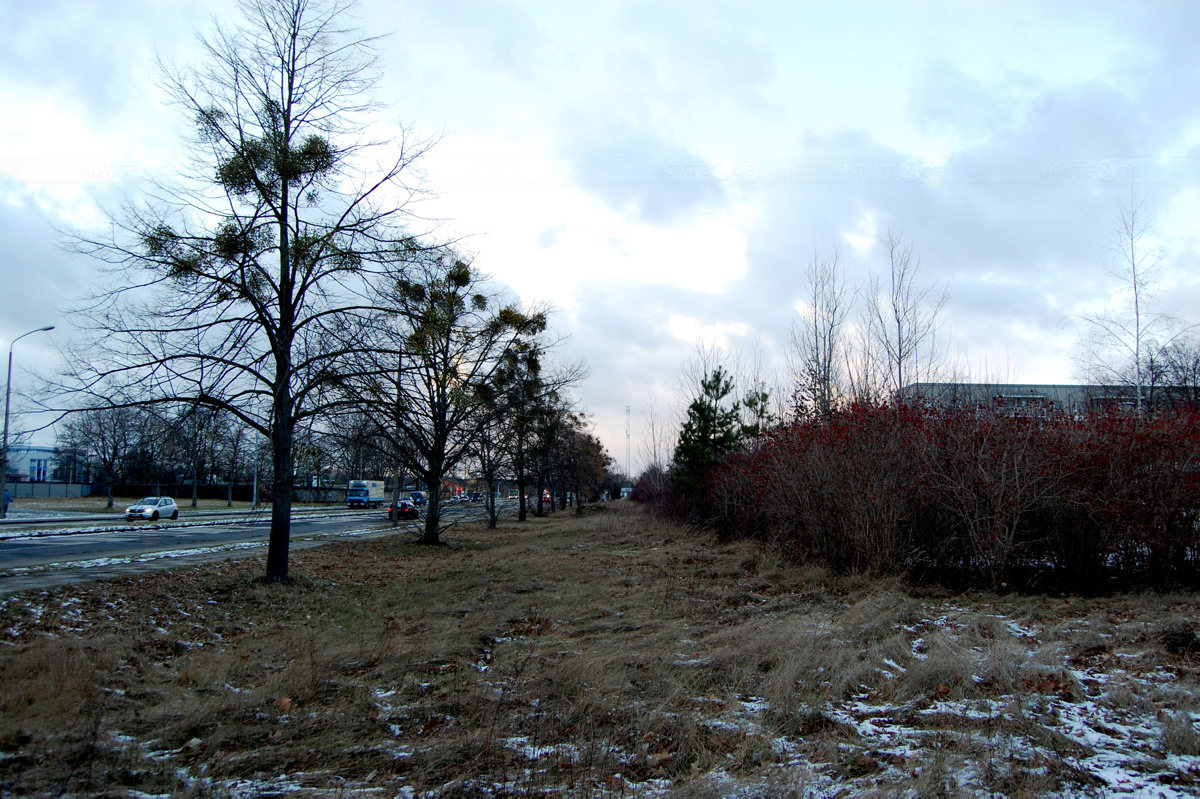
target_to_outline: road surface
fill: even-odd
[[[0,596],[28,589],[174,567],[191,562],[265,553],[270,528],[269,514],[261,512],[255,516],[239,515],[233,518],[188,520],[186,515],[177,523],[124,523],[108,529],[72,527],[70,516],[64,517],[61,527],[25,530],[28,534],[0,539]],[[342,538],[394,534],[384,510],[330,515],[296,515],[292,518],[290,548],[295,550]],[[442,511],[443,525],[484,516],[483,506],[447,506]],[[424,519],[417,521],[402,521],[396,530],[402,533],[419,534],[424,525]],[[6,530],[6,535],[13,536],[16,531]]]

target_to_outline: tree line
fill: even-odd
[[[526,306],[483,275],[459,242],[434,240],[414,207],[424,192],[416,167],[433,143],[405,129],[389,140],[373,138],[381,106],[373,97],[380,75],[376,40],[344,25],[349,5],[335,0],[248,0],[237,25],[216,22],[211,32],[198,36],[201,58],[193,67],[159,62],[161,83],[191,126],[187,166],[171,182],[161,181],[111,215],[106,233],[75,233],[71,245],[100,265],[102,287],[76,310],[85,338],[67,357],[68,368],[51,392],[79,416],[68,428],[82,435],[86,427],[146,413],[227,427],[266,445],[264,472],[272,511],[266,577],[286,580],[293,486],[307,452],[328,452],[321,442],[338,441],[343,452],[390,467],[387,473],[411,475],[432,489],[422,540],[438,543],[440,526],[438,491],[443,478],[470,461],[494,476],[510,469],[518,481],[540,486],[553,473],[580,494],[590,490],[595,474],[563,466],[586,449],[593,466],[604,459],[567,390],[585,374],[581,364],[555,364],[548,309]],[[215,447],[193,459],[194,469],[217,468]],[[105,468],[112,479],[129,464],[115,453]],[[200,447],[203,434],[179,438]]]

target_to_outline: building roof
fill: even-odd
[[[1090,408],[1099,405],[1136,403],[1136,390],[1131,386],[1084,384],[1016,384],[994,383],[917,383],[906,386],[900,394],[906,400],[923,400],[931,403],[951,405],[1024,405],[1029,404],[1050,405],[1065,410]]]

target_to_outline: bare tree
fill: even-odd
[[[576,508],[581,508],[581,503],[599,495],[605,476],[605,470],[613,461],[592,431],[587,417],[583,412],[571,411],[564,416],[560,430],[550,454],[551,474],[551,493],[558,496],[558,508],[565,509],[573,498]]]
[[[874,405],[883,400],[885,383],[888,372],[882,354],[872,338],[871,310],[868,303],[864,302],[858,305],[857,320],[848,328],[847,345],[844,355],[845,372],[849,398],[852,402],[862,405]]]
[[[156,185],[142,204],[131,203],[113,217],[110,236],[75,236],[75,248],[108,264],[104,292],[82,309],[83,327],[94,334],[94,347],[70,359],[69,387],[101,407],[118,385],[137,403],[193,403],[224,410],[271,440],[272,514],[266,576],[273,581],[287,578],[296,430],[315,413],[344,368],[346,349],[334,345],[349,316],[369,313],[363,288],[366,273],[406,255],[395,245],[411,217],[406,208],[415,191],[403,178],[428,144],[374,143],[365,138],[378,71],[372,40],[341,26],[348,4],[332,0],[246,0],[240,27],[215,26],[211,35],[198,38],[204,62],[193,70],[162,65],[162,84],[195,127],[190,168],[174,185]]]
[[[512,463],[510,456],[513,431],[513,426],[508,423],[500,406],[494,399],[483,404],[478,421],[478,432],[474,439],[472,454],[478,465],[479,476],[484,490],[484,500],[489,529],[496,529],[499,519],[497,497],[502,476],[510,472]]]
[[[912,244],[904,242],[902,232],[890,228],[880,239],[887,257],[887,284],[882,286],[877,276],[871,276],[866,299],[865,334],[870,353],[867,357],[880,364],[884,391],[901,401],[903,389],[910,383],[930,377],[939,359],[936,343],[940,312],[949,298],[946,292],[936,293],[936,284],[919,286],[920,259]]]
[[[83,411],[70,416],[64,426],[62,437],[72,448],[84,451],[97,467],[97,476],[106,485],[107,507],[111,509],[114,505],[114,484],[124,480],[129,462],[139,447],[152,433],[148,424],[148,415],[137,408],[119,405],[115,407]]]
[[[439,494],[443,478],[473,453],[482,410],[505,363],[505,354],[520,341],[544,333],[548,318],[546,312],[523,312],[487,286],[482,275],[454,250],[443,249],[412,260],[401,274],[383,280],[377,306],[382,312],[352,336],[359,344],[355,356],[361,365],[338,379],[341,406],[372,417],[381,439],[389,443],[390,450],[429,490],[423,542],[439,543],[440,505]]]
[[[646,433],[641,442],[640,449],[645,470],[656,469],[656,474],[665,474],[669,469],[670,454],[672,450],[674,433],[659,414],[654,397],[649,396],[643,411],[643,416],[646,427]]]
[[[846,389],[846,346],[844,329],[849,309],[845,280],[840,263],[840,254],[836,249],[831,259],[823,260],[816,251],[804,272],[809,296],[805,310],[800,319],[793,322],[788,356],[793,382],[793,412],[797,415],[815,415],[822,418],[829,418]]]
[[[1182,335],[1177,337],[1161,350],[1159,358],[1164,374],[1163,381],[1173,401],[1194,409],[1200,407],[1200,341],[1191,335]]]
[[[1161,364],[1154,363],[1178,333],[1172,331],[1178,324],[1169,314],[1152,311],[1160,264],[1159,254],[1152,244],[1153,220],[1145,206],[1147,197],[1134,195],[1132,188],[1128,204],[1121,202],[1113,224],[1111,249],[1117,257],[1117,262],[1105,270],[1120,286],[1115,295],[1116,305],[1099,312],[1079,316],[1089,330],[1084,342],[1083,367],[1093,382],[1125,384],[1133,387],[1137,411],[1142,411],[1147,403],[1147,394],[1153,390],[1161,372]]]
[[[518,492],[518,521],[526,521],[528,514],[527,489],[532,485],[539,486],[544,476],[543,459],[547,435],[556,432],[555,421],[569,403],[563,396],[566,390],[586,377],[587,371],[583,363],[552,364],[548,357],[557,343],[539,335],[520,338],[505,353],[492,385],[486,389],[505,427],[506,458]],[[540,501],[537,512],[541,512]]]

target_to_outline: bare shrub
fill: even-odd
[[[748,451],[731,455],[711,477],[711,495],[689,513],[714,526],[726,540],[750,535],[771,542],[794,563],[819,563],[838,573],[859,573],[955,587],[984,584],[994,589],[1108,591],[1123,586],[1198,585],[1200,579],[1200,482],[1194,479],[1193,464],[1200,460],[1200,425],[1192,411],[1165,411],[1135,416],[1103,412],[1080,418],[1061,413],[1021,414],[989,409],[901,407],[852,406],[826,417],[801,419],[755,442]]]

